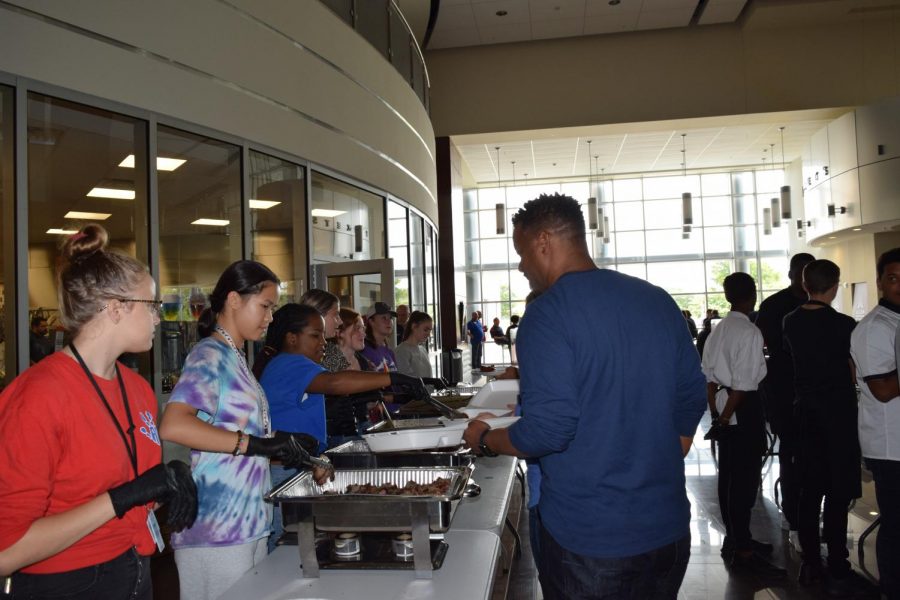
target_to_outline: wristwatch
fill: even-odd
[[[481,454],[486,457],[495,457],[499,455],[490,449],[487,445],[485,441],[486,434],[492,430],[489,428],[484,430],[480,436],[479,441],[479,449]]]

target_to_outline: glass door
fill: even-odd
[[[374,259],[376,260],[353,261],[313,265],[312,288],[328,290],[339,298],[341,306],[352,308],[364,315],[375,302],[384,302],[393,307],[394,291],[394,264],[392,259]]]

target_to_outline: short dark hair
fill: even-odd
[[[554,194],[542,194],[536,198],[525,203],[524,207],[518,210],[512,218],[513,226],[525,230],[532,230],[536,228],[542,228],[561,232],[571,239],[579,239],[583,241],[586,232],[584,219],[581,207],[575,198],[555,192]]]
[[[808,253],[799,253],[792,256],[790,260],[789,267],[791,271],[798,269],[802,270],[805,265],[816,260],[814,256]]]
[[[39,325],[43,322],[47,322],[47,318],[43,316],[35,316],[31,319],[30,323],[30,327],[33,328]]]
[[[877,275],[879,279],[881,278],[887,265],[892,263],[896,263],[900,262],[900,247],[896,247],[883,253],[879,258],[877,264]]]
[[[264,347],[255,359],[253,369],[254,375],[259,379],[270,360],[276,355],[282,352],[285,339],[288,333],[298,334],[315,319],[322,319],[321,315],[316,307],[310,305],[294,303],[287,303],[273,313],[273,319],[268,328]]]
[[[753,299],[755,299],[756,291],[756,287],[754,279],[748,274],[743,272],[734,272],[726,277],[723,282],[723,286],[726,299],[729,303],[733,305]]]
[[[821,294],[829,290],[839,282],[840,276],[840,269],[834,262],[824,259],[812,261],[805,266],[803,270],[803,280],[805,288],[809,294]]]

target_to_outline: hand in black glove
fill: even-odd
[[[319,442],[314,438],[306,434],[276,431],[271,439],[249,435],[246,455],[251,456],[257,455],[269,457],[281,461],[286,468],[300,468],[310,463],[310,453],[306,447],[317,449]]]
[[[422,378],[423,383],[427,385],[432,385],[437,390],[443,390],[448,388],[449,386],[448,382],[442,378]]]
[[[167,465],[167,482],[170,492],[166,502],[168,516],[166,521],[172,530],[179,531],[192,526],[197,516],[198,508],[198,499],[196,486],[191,474],[190,466],[182,462],[172,460]]]
[[[413,398],[418,400],[430,398],[430,395],[421,378],[409,376],[396,372],[390,372],[390,377],[391,385],[399,389]]]
[[[730,425],[723,425],[716,419],[709,430],[704,437],[705,440],[721,441],[731,436],[733,429]]]
[[[169,522],[176,530],[191,526],[196,518],[197,510],[197,491],[188,466],[179,461],[170,461],[167,465],[161,463],[149,469],[133,480],[111,489],[108,491],[116,516],[120,519],[132,508],[154,502],[167,503],[169,507]]]

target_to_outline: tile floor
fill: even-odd
[[[724,532],[718,505],[716,486],[716,467],[708,443],[701,437],[708,427],[708,416],[698,430],[693,447],[685,460],[688,493],[692,506],[692,548],[689,566],[679,594],[679,600],[763,600],[812,599],[828,597],[821,588],[801,588],[796,582],[800,561],[799,554],[788,546],[786,531],[781,530],[781,517],[776,505],[774,491],[778,473],[777,458],[766,463],[761,494],[754,509],[751,525],[755,538],[776,545],[772,561],[788,570],[788,578],[781,581],[764,581],[750,574],[734,572],[726,568],[720,555]],[[876,511],[873,484],[864,478],[862,498],[857,501],[851,511],[848,529],[848,547],[854,568],[871,578],[877,578],[874,549],[877,531],[865,540],[865,561],[861,566],[858,557],[858,538],[874,518],[871,514]],[[528,537],[527,512],[523,512],[519,531],[525,545],[522,558],[514,567],[508,597],[512,600],[543,600],[527,543]]]

